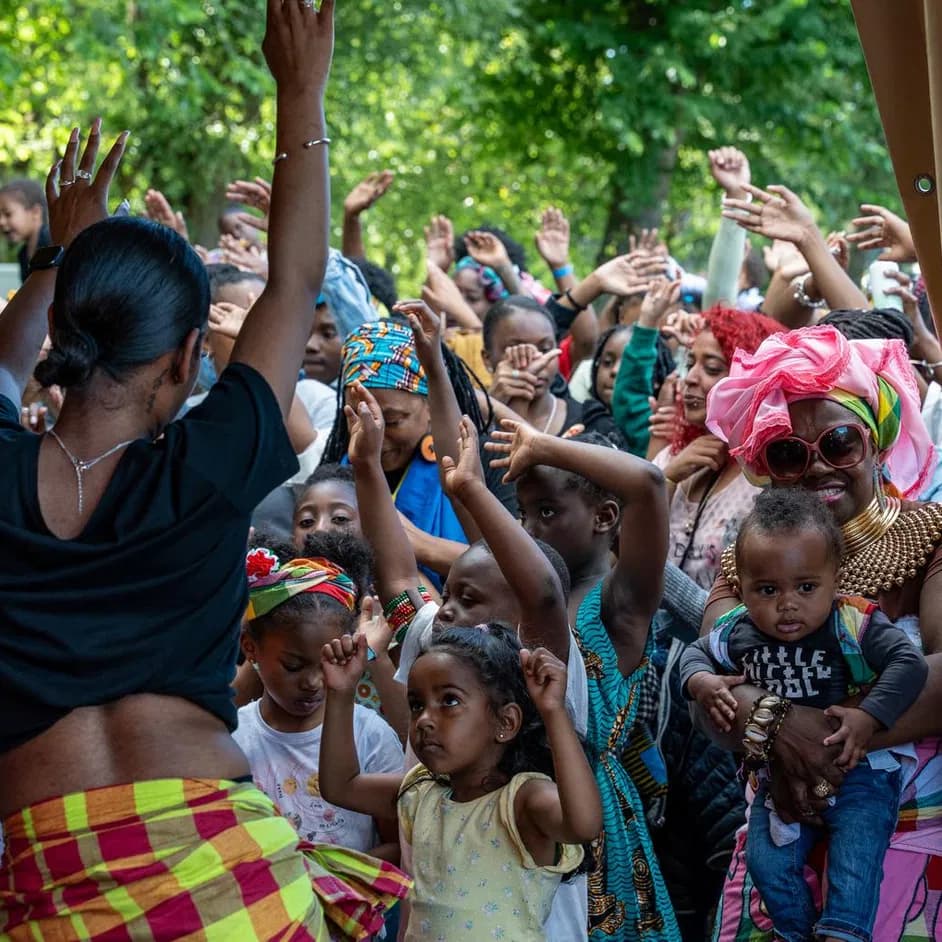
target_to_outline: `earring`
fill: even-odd
[[[251,660],[250,662],[253,670],[257,673],[260,671],[259,663],[255,660]]]
[[[499,741],[503,741],[504,737],[503,733],[499,733],[497,737]]]
[[[881,512],[885,511],[887,504],[887,500],[884,485],[884,476],[882,466],[875,462],[873,463],[873,481],[875,494],[879,508]]]

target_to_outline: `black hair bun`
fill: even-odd
[[[45,359],[37,364],[34,373],[36,379],[44,388],[56,384],[65,388],[82,386],[91,378],[99,359],[99,347],[94,338],[84,330],[56,330],[55,340]]]

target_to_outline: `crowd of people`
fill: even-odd
[[[24,284],[0,311],[0,431],[5,483],[0,500],[0,818],[0,938],[15,940],[328,939],[687,942],[910,942],[942,938],[942,769],[939,656],[942,651],[941,350],[906,221],[868,203],[848,229],[827,234],[791,189],[753,186],[747,155],[732,146],[709,152],[718,222],[706,272],[687,270],[655,232],[641,232],[624,253],[580,274],[570,260],[567,216],[550,205],[534,235],[539,264],[503,229],[486,223],[459,235],[443,214],[425,227],[426,279],[419,299],[399,299],[394,276],[365,253],[360,220],[396,181],[388,170],[371,174],[344,199],[342,246],[330,248],[329,135],[322,102],[333,50],[333,1],[270,0],[263,50],[278,88],[273,177],[232,182],[215,247],[191,244],[184,219],[158,190],[148,190],[141,216],[108,192],[129,137],[121,133],[101,161],[102,122],[74,131],[44,184],[15,179],[0,187],[0,230],[18,249]],[[874,262],[860,283],[850,275],[852,250]]]

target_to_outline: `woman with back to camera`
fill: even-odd
[[[14,939],[328,938],[325,914],[315,894],[323,870],[300,847],[292,827],[251,783],[248,761],[229,735],[237,720],[230,690],[246,593],[244,561],[250,511],[264,495],[298,468],[284,426],[325,265],[329,208],[323,97],[333,46],[333,0],[324,0],[319,11],[296,0],[269,0],[264,52],[277,84],[277,138],[268,285],[247,317],[228,368],[200,406],[173,422],[195,381],[209,309],[208,279],[196,254],[174,231],[142,220],[107,218],[108,191],[128,137],[122,134],[95,175],[101,121],[95,121],[80,161],[78,128],[46,181],[54,246],[34,256],[28,281],[0,317],[0,445],[4,483],[0,500],[0,810],[7,844],[0,871],[0,937]],[[54,431],[40,438],[19,428],[19,399],[46,334],[48,309],[52,349],[37,370],[41,383],[60,383],[68,392]]]

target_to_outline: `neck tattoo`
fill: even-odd
[[[76,475],[78,498],[77,506],[79,514],[82,514],[84,507],[83,474],[106,458],[133,443],[136,439],[128,440],[117,444],[104,453],[92,459],[84,459],[78,458],[68,449],[55,430],[50,429],[48,433],[60,447],[72,465]]]

